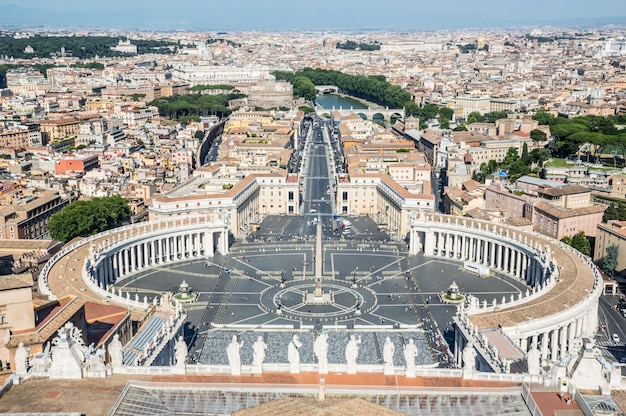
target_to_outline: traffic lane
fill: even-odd
[[[616,310],[612,306],[612,302],[609,302],[609,298],[602,296],[599,303],[601,316],[603,320],[605,327],[601,328],[600,333],[608,340],[612,340],[612,334],[617,334],[620,338],[621,343],[626,341],[626,319]]]

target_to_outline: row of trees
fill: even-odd
[[[601,154],[605,153],[622,156],[622,160],[626,159],[626,133],[615,126],[626,122],[626,115],[604,117],[591,115],[576,117],[571,119],[556,117],[549,113],[541,111],[534,114],[533,118],[541,124],[550,126],[551,134],[557,139],[551,149],[556,157],[567,157],[578,153],[584,144],[590,144],[583,148],[588,161],[598,162]]]
[[[424,128],[428,120],[438,119],[442,128],[449,128],[454,113],[452,109],[431,104],[426,104],[422,107],[413,101],[410,93],[404,90],[400,86],[389,83],[384,76],[380,75],[365,76],[361,75],[351,75],[332,70],[304,68],[303,70],[295,72],[279,71],[274,71],[273,75],[278,79],[290,82],[293,86],[295,96],[304,98],[311,101],[316,98],[315,85],[333,85],[338,87],[343,93],[372,102],[379,105],[391,108],[404,108],[407,116],[414,116],[419,118]]]
[[[111,196],[113,197],[94,198],[88,201],[76,201],[70,204],[57,213],[51,216],[48,226],[49,233],[52,238],[63,242],[67,242],[76,237],[84,237],[98,233],[119,226],[129,219],[130,209],[126,200],[120,196]]]
[[[176,120],[182,117],[212,115],[216,115],[220,117],[228,116],[232,111],[228,106],[230,100],[243,98],[245,95],[238,93],[231,93],[229,94],[205,95],[192,94],[190,95],[177,95],[169,97],[161,97],[149,103],[149,104],[157,107],[160,115]],[[189,121],[188,117],[185,121]]]
[[[59,53],[62,47],[67,54],[81,59],[88,59],[96,56],[105,57],[123,56],[124,54],[110,49],[118,44],[120,37],[96,36],[50,36],[36,35],[32,37],[16,39],[12,36],[0,36],[0,56],[6,55],[10,57],[26,59],[35,57],[46,58]],[[138,54],[152,53],[169,54],[173,52],[169,47],[173,45],[167,41],[149,40],[132,40],[133,44],[137,45]],[[30,54],[24,52],[27,46],[31,46],[35,52]]]
[[[273,73],[277,79],[284,80],[291,82],[294,78],[303,77],[308,78],[313,85],[335,85],[343,92],[358,98],[364,99],[389,108],[404,108],[408,102],[412,102],[410,93],[404,90],[399,86],[387,82],[385,77],[381,75],[373,75],[369,76],[345,74],[339,71],[320,69],[305,68],[297,72],[277,71]],[[294,85],[294,94],[296,94],[296,89]]]

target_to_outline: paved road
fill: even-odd
[[[324,132],[322,126],[314,127],[306,145],[304,157],[305,161],[305,169],[303,187],[303,201],[302,212],[304,221],[302,222],[301,235],[307,235],[311,236],[315,234],[315,222],[318,220],[322,221],[323,232],[324,236],[328,237],[332,236],[332,196],[331,183],[330,179],[333,172],[329,162],[330,157],[327,136]]]

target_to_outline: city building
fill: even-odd
[[[23,196],[15,198],[11,203],[0,208],[0,238],[13,240],[20,239],[45,239],[48,235],[47,225],[51,216],[55,213],[59,211],[71,201],[68,198],[60,196],[58,192],[46,191],[39,194],[28,196]]]
[[[615,270],[616,274],[621,274],[626,268],[626,221],[610,221],[607,223],[602,223],[597,225],[597,229],[594,250],[594,262],[600,265],[607,253],[606,248],[612,245],[618,246],[617,266]]]

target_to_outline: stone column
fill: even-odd
[[[133,272],[138,269],[137,268],[137,259],[136,246],[132,246],[128,248],[129,254],[130,271]]]
[[[144,267],[148,267],[150,265],[149,248],[150,243],[143,243],[142,245],[143,257]]]
[[[563,359],[567,352],[567,346],[568,332],[567,334],[568,329],[568,325],[566,324],[560,328],[560,359]]]
[[[549,333],[545,332],[541,334],[543,335],[542,336],[541,355],[544,360],[548,360],[548,351]]]
[[[433,256],[434,250],[435,236],[433,231],[429,230],[428,229],[425,233],[424,255],[427,256]]]
[[[165,237],[166,247],[166,257],[165,261],[167,262],[171,261],[171,252],[172,254],[171,247],[171,236],[167,236]]]
[[[113,266],[112,257],[108,256],[103,261],[106,266],[107,270],[107,274],[109,281],[109,283],[114,283],[115,281],[115,277],[113,271]]]
[[[520,339],[520,348],[525,352],[529,351],[528,350],[528,341],[527,337],[524,337]]]
[[[495,254],[495,242],[492,240],[490,243],[490,253],[489,266],[493,268],[495,265],[496,267]]]
[[[482,263],[486,265],[490,264],[489,263],[488,254],[489,253],[488,248],[488,241],[485,239],[483,239],[483,254]]]
[[[122,271],[125,276],[128,273],[129,267],[128,251],[127,249],[123,249],[122,254],[123,263],[122,264]]]
[[[551,360],[556,361],[558,358],[558,333],[559,329],[557,328],[552,330],[551,335],[552,333],[551,340]]]
[[[214,250],[213,233],[211,230],[207,230],[204,235],[205,239],[205,256],[209,257],[213,257],[214,255]]]

